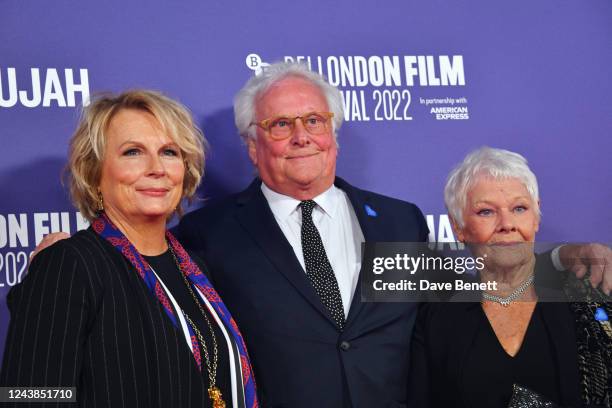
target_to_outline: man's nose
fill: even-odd
[[[304,146],[310,142],[310,136],[309,132],[305,128],[301,118],[297,118],[295,121],[291,142],[300,146]]]

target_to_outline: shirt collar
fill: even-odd
[[[262,182],[261,187],[262,192],[274,214],[281,219],[285,219],[291,215],[295,211],[296,211],[301,201],[289,196],[281,194],[269,188],[266,184]],[[341,196],[341,191],[333,183],[331,187],[313,199],[322,211],[333,219],[338,210],[338,206]]]

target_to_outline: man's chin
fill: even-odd
[[[298,169],[288,174],[288,178],[292,183],[296,185],[304,188],[308,188],[313,185],[321,184],[325,184],[325,178],[320,171],[314,171],[311,169]]]
[[[301,173],[296,175],[295,177],[288,177],[288,184],[291,189],[297,192],[314,192],[315,194],[313,197],[324,192],[326,190],[333,184],[333,177],[329,180],[323,177],[319,174],[305,174]]]

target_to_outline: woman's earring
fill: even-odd
[[[99,212],[103,212],[104,211],[104,207],[103,198],[101,191],[98,191],[98,210]]]

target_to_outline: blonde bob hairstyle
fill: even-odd
[[[84,108],[77,128],[70,141],[69,150],[69,160],[66,173],[72,201],[84,217],[91,221],[98,216],[99,189],[102,165],[107,141],[107,132],[110,122],[117,113],[124,109],[139,110],[151,114],[158,122],[163,131],[167,133],[180,149],[185,165],[185,173],[181,198],[176,210],[180,217],[183,213],[182,206],[183,199],[191,201],[203,176],[205,161],[204,157],[207,144],[203,134],[194,123],[190,113],[186,107],[156,91],[146,90],[130,90],[118,95],[102,94],[95,97],[91,104]]]

